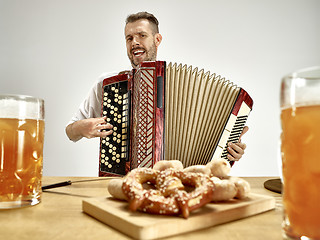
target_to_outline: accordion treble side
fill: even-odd
[[[113,125],[113,134],[101,139],[100,146],[99,176],[116,175],[124,175],[130,170],[137,167],[152,167],[155,162],[165,159],[170,160],[179,159],[185,167],[198,164],[206,164],[213,158],[221,157],[226,159],[228,142],[237,142],[253,105],[253,101],[246,91],[218,75],[209,73],[190,66],[173,64],[160,61],[142,63],[139,68],[127,74],[122,74],[103,80],[102,116],[107,116],[107,121]]]

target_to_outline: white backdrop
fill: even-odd
[[[132,1],[84,0],[0,0],[0,93],[25,94],[44,98],[46,103],[46,124],[44,158],[44,176],[98,176],[98,162],[99,140],[82,140],[77,143],[70,142],[65,135],[65,126],[93,84],[101,73],[126,69],[130,65],[126,55],[123,30],[125,18],[128,14],[146,10],[153,13],[159,20],[163,41],[159,50],[158,59],[196,66],[226,77],[249,92],[254,101],[254,108],[247,122],[250,129],[243,139],[248,146],[244,157],[233,167],[232,174],[242,176],[278,176],[278,150],[280,129],[279,116],[279,94],[280,80],[284,75],[301,68],[320,65],[320,1],[316,0],[189,0],[175,1],[171,0],[153,1],[148,0]]]

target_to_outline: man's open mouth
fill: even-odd
[[[141,49],[137,50],[134,50],[132,51],[133,55],[137,57],[140,56],[146,52],[143,50],[139,50]]]

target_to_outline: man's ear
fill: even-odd
[[[162,35],[160,33],[156,33],[155,36],[155,45],[158,49],[158,47],[160,44],[162,40]]]

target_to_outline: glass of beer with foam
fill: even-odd
[[[0,209],[8,209],[34,205],[40,203],[41,199],[41,187],[43,159],[44,127],[44,100],[30,96],[16,95],[0,95]]]
[[[282,170],[283,178],[283,205],[284,209],[283,230],[284,239],[320,239],[320,150],[320,67],[313,67],[298,71],[283,78],[281,85],[281,96],[280,100],[281,110],[281,128],[282,126],[281,141]]]

